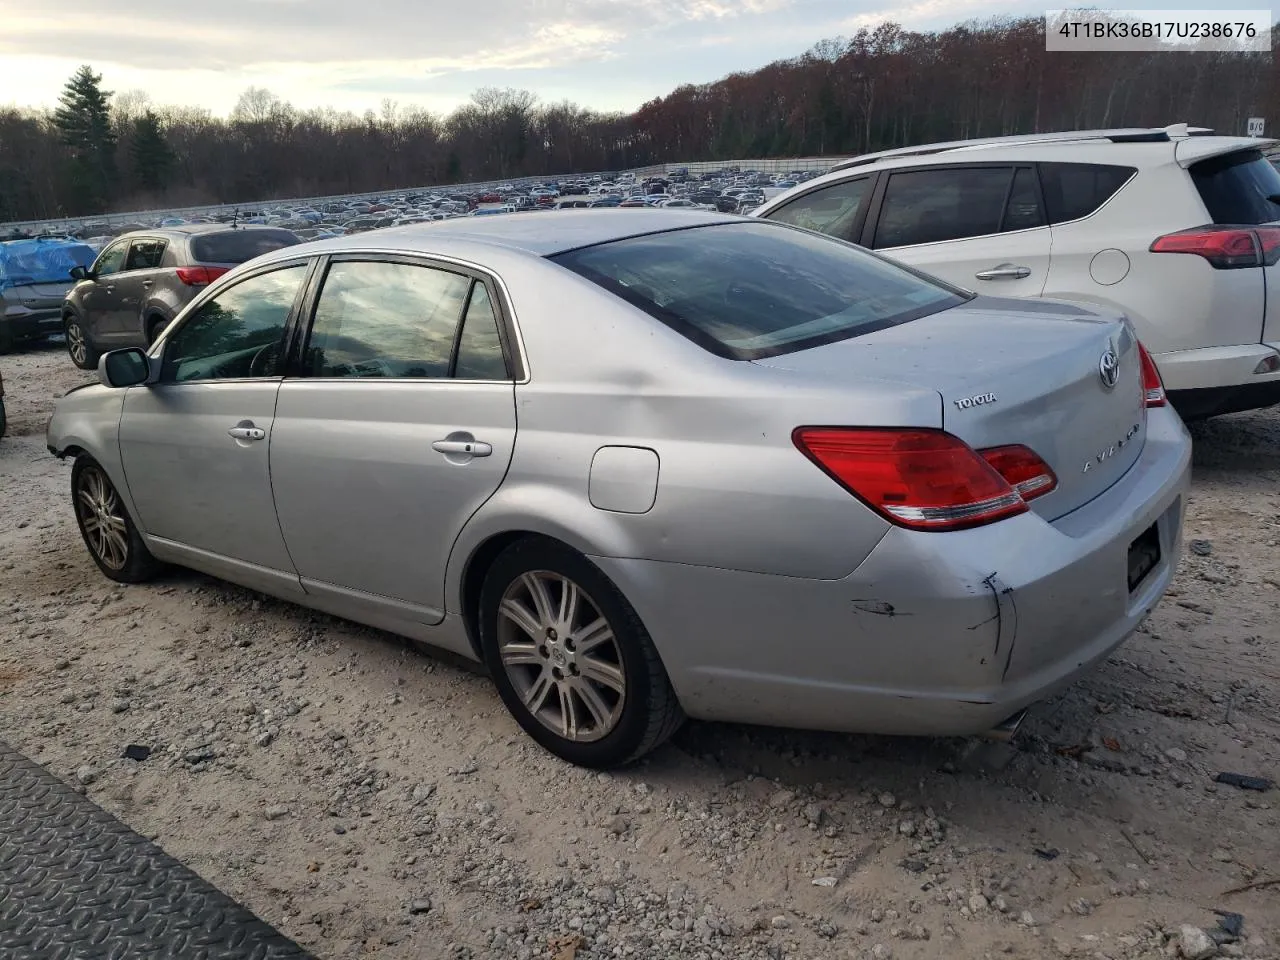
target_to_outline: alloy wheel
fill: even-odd
[[[613,630],[591,597],[571,579],[552,571],[539,570],[523,573],[508,585],[499,604],[497,627],[498,652],[504,670],[525,707],[539,722],[557,735],[573,742],[589,742],[603,739],[617,726],[625,703],[627,682],[622,654]]]
[[[73,360],[78,366],[82,366],[86,363],[88,351],[86,339],[83,331],[78,322],[73,321],[67,324],[66,333],[68,350]]]
[[[123,506],[117,493],[100,467],[93,465],[85,468],[80,474],[75,497],[76,507],[89,547],[101,563],[112,570],[123,570],[129,558],[129,543],[128,530]]]

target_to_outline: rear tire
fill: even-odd
[[[0,317],[0,355],[6,354],[12,352],[15,341],[12,332]],[[3,310],[3,297],[0,297],[0,310]]]
[[[121,497],[103,468],[90,455],[81,453],[75,460],[71,480],[73,504],[79,528],[89,553],[105,576],[120,583],[139,583],[153,578],[161,570],[161,565],[149,552],[126,509]]]
[[[64,329],[68,353],[74,365],[81,369],[88,370],[96,370],[101,354],[94,346],[89,338],[79,317],[74,314],[68,314],[64,319]]]
[[[630,763],[659,746],[679,728],[685,719],[655,646],[637,614],[619,590],[597,566],[564,544],[541,537],[518,541],[497,557],[485,578],[479,605],[481,646],[484,658],[505,705],[525,731],[546,750],[571,763],[588,768],[608,768]]]

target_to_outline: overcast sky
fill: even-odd
[[[823,38],[848,34],[890,19],[914,29],[938,29],[966,19],[1009,14],[1043,14],[1044,5],[1017,0],[791,0],[224,0],[178,3],[167,0],[133,0],[119,5],[83,0],[0,0],[0,105],[53,106],[67,77],[82,63],[93,65],[111,91],[146,90],[156,104],[198,105],[225,115],[246,86],[263,86],[300,107],[330,106],[348,110],[378,109],[384,97],[446,113],[483,85],[532,89],[545,103],[566,99],[600,110],[629,110],[684,83],[701,83],[799,54]],[[1124,3],[1127,8],[1205,8],[1213,4],[1166,0],[1158,3]]]

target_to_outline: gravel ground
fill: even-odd
[[[543,753],[519,731],[484,678],[385,635],[178,570],[147,586],[119,588],[98,574],[77,534],[68,496],[70,466],[47,456],[42,432],[55,398],[82,378],[56,344],[1,358],[13,431],[0,449],[0,735],[321,956],[399,958],[886,958],[1280,956],[1280,847],[1275,792],[1249,792],[1212,781],[1220,770],[1280,779],[1280,412],[1239,415],[1199,425],[1186,555],[1171,595],[1115,657],[1062,697],[1037,707],[1014,744],[827,735],[694,723],[644,763],[615,775],[587,774]],[[1216,926],[1215,908],[1244,915],[1242,935],[1232,943]],[[145,762],[122,757],[128,744],[151,747]]]

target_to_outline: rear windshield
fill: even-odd
[[[944,310],[965,301],[967,295],[846,243],[781,224],[732,222],[625,239],[571,251],[551,258],[642,309],[715,354],[741,360],[759,359],[857,336]]]
[[[194,260],[200,263],[239,264],[258,256],[301,242],[299,237],[287,230],[269,229],[240,229],[197,236],[191,240],[191,249]]]
[[[1190,168],[1192,178],[1208,211],[1216,224],[1255,225],[1280,220],[1280,172],[1257,150],[1244,150],[1197,163]]]

